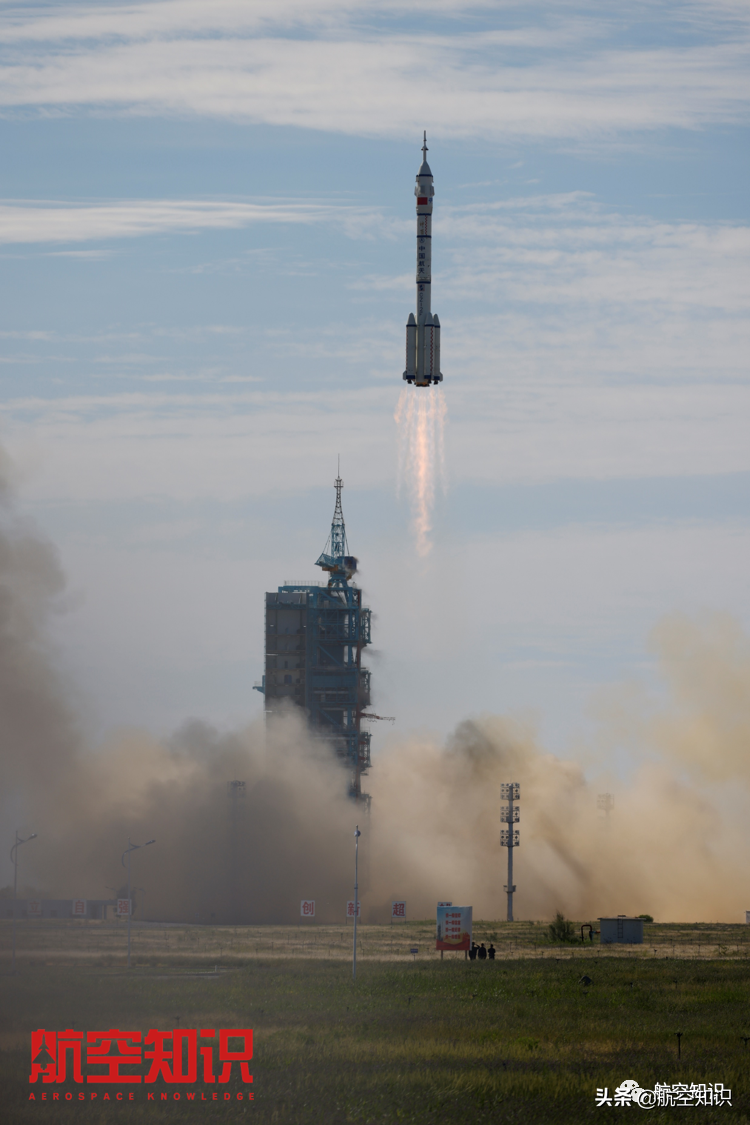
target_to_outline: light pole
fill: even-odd
[[[354,835],[355,839],[355,873],[354,896],[354,921],[353,958],[353,981],[356,981],[356,966],[357,944],[357,919],[359,902],[358,901],[358,841],[361,834],[357,824]]]
[[[131,966],[131,921],[132,911],[131,888],[131,854],[134,850],[138,850],[143,847],[148,846],[156,842],[155,839],[149,840],[143,845],[138,845],[132,844],[129,837],[128,843],[128,847],[123,853],[121,859],[122,865],[125,866],[125,856],[128,856],[127,868],[128,874],[128,919],[127,942],[127,964],[129,969]]]
[[[16,974],[16,911],[18,862],[17,851],[19,846],[37,837],[36,832],[24,839],[20,837],[16,829],[15,836],[15,842],[11,850],[10,855],[11,861],[14,865],[14,896],[13,923],[12,946],[12,975]]]

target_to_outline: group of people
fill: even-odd
[[[474,960],[478,958],[481,960],[488,959],[495,960],[495,947],[490,943],[489,948],[486,948],[484,942],[479,945],[472,941],[469,951],[469,959]]]

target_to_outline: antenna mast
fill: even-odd
[[[330,554],[335,558],[340,558],[349,554],[346,536],[345,523],[343,513],[341,495],[344,484],[339,472],[335,481],[336,499],[331,528],[330,547]]]

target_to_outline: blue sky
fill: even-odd
[[[0,438],[14,459],[20,504],[58,544],[70,587],[54,629],[59,658],[76,689],[92,735],[126,722],[165,732],[196,714],[225,727],[258,715],[263,701],[249,686],[261,674],[263,593],[287,578],[313,578],[332,512],[336,456],[341,454],[346,523],[375,619],[375,709],[398,718],[398,732],[426,726],[445,734],[461,718],[486,710],[532,715],[549,745],[560,750],[580,737],[596,690],[613,681],[653,677],[648,633],[665,613],[730,612],[748,626],[750,391],[748,383],[750,14],[746,3],[396,3],[159,0],[145,3],[0,4],[0,380]],[[424,127],[436,184],[433,301],[443,325],[449,492],[437,505],[434,551],[425,563],[414,552],[407,505],[396,497],[395,405],[402,385],[404,323],[414,304],[414,181]]]

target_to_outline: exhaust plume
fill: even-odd
[[[444,432],[447,407],[442,389],[435,385],[427,388],[406,387],[401,392],[395,415],[398,431],[398,495],[405,487],[409,499],[412,516],[412,527],[418,555],[426,557],[432,549],[431,533],[436,484],[445,490]]]

